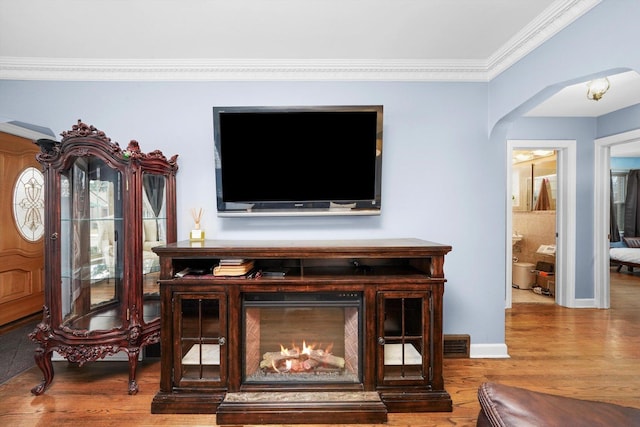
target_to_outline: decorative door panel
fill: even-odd
[[[44,301],[43,275],[44,259],[42,234],[44,230],[44,207],[43,196],[44,190],[41,168],[35,158],[38,148],[30,139],[0,132],[0,326],[35,313],[41,312]]]

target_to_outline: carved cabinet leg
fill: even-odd
[[[136,374],[138,359],[140,348],[134,348],[132,349],[128,349],[129,365],[129,388],[128,392],[131,396],[137,394],[138,390],[138,385],[136,381]]]
[[[51,383],[53,379],[54,375],[53,365],[51,360],[52,358],[52,351],[40,347],[35,350],[34,358],[37,365],[43,373],[44,377],[41,383],[31,389],[31,393],[35,395],[41,395],[48,387]]]

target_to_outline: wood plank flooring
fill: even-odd
[[[612,270],[611,310],[568,309],[548,304],[516,304],[506,313],[506,340],[511,358],[507,359],[445,359],[445,385],[454,402],[454,412],[440,413],[389,414],[387,427],[474,426],[479,409],[476,390],[483,381],[493,381],[566,396],[611,402],[640,408],[640,274],[618,273]],[[154,426],[215,426],[215,415],[150,415],[150,403],[158,388],[159,361],[142,361],[138,371],[140,391],[135,397],[127,394],[127,364],[119,362],[98,362],[79,368],[63,362],[55,362],[55,376],[52,386],[40,397],[30,395],[30,389],[39,382],[42,373],[36,368],[31,369],[0,386],[0,426],[55,426],[68,425],[97,427],[117,425]]]

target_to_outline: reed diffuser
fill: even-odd
[[[195,224],[193,228],[190,233],[190,241],[201,242],[205,240],[205,232],[200,227],[200,223],[203,211],[201,207],[197,212],[193,207],[191,213]]]

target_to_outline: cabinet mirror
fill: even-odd
[[[159,302],[159,288],[158,283],[160,267],[158,255],[152,251],[153,247],[167,244],[167,215],[166,176],[159,174],[143,173],[142,210],[142,262],[144,310],[144,321],[148,323],[154,319],[159,317],[158,304],[153,305],[153,301]]]

